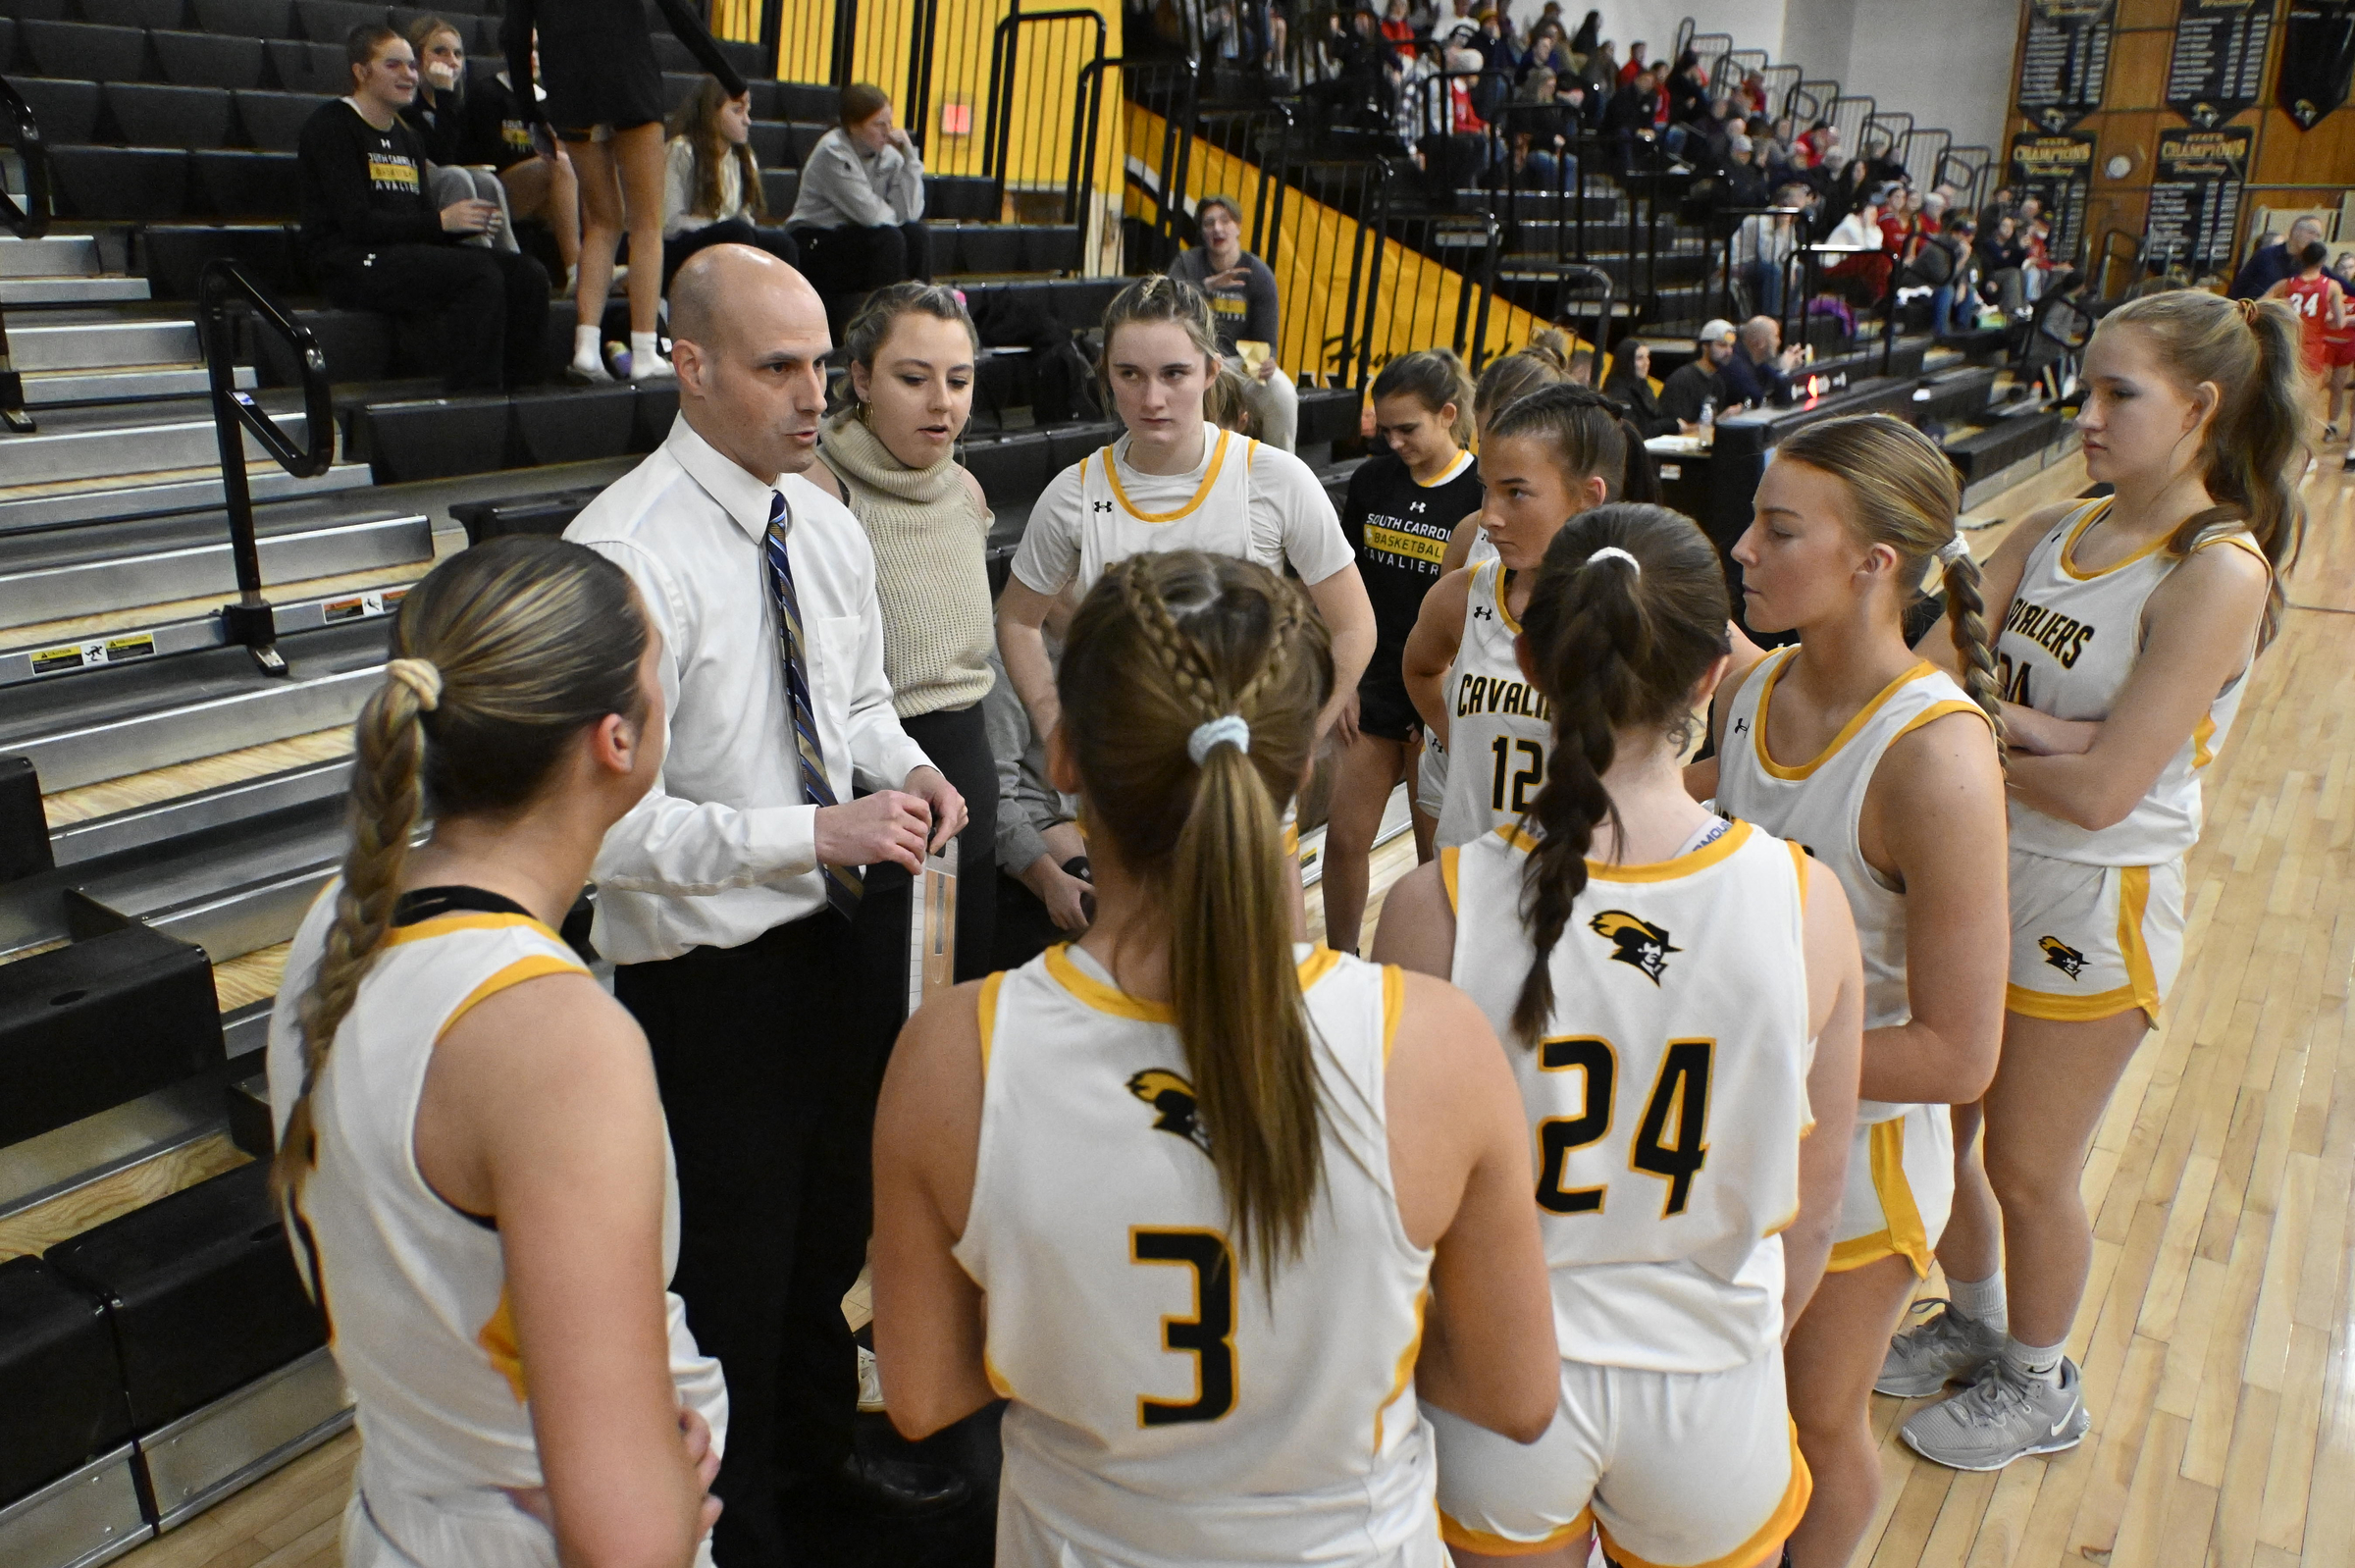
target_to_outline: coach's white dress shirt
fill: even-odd
[[[669,743],[661,776],[648,796],[608,832],[594,868],[600,902],[594,940],[618,965],[669,959],[698,946],[736,947],[782,923],[828,910],[813,847],[815,807],[805,800],[790,724],[775,609],[761,560],[772,491],[695,434],[682,415],[662,446],[602,493],[567,529],[565,537],[609,556],[633,578],[665,644],[657,664],[668,709]],[[796,475],[775,487],[787,501],[790,560],[804,625],[811,700],[829,780],[842,802],[861,788],[897,788],[928,758],[900,728],[883,668],[883,640],[870,546],[851,511]]]

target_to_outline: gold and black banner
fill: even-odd
[[[2166,98],[2170,108],[2202,130],[2215,128],[2260,101],[2275,6],[2274,0],[2180,0]]]
[[[2284,23],[2284,37],[2276,87],[2278,105],[2305,131],[2346,102],[2355,70],[2355,0],[2293,0]]]
[[[2030,0],[2027,37],[2021,55],[2016,98],[2021,115],[2047,132],[2063,132],[2100,105],[2105,88],[2116,22],[2116,0]]]
[[[2073,254],[2082,232],[2096,145],[2095,136],[2086,132],[2066,131],[2055,133],[2020,133],[2014,136],[2010,150],[2010,183],[2017,196],[2035,195],[2042,203],[2050,229],[2048,251],[2058,261]]]
[[[2146,221],[2144,253],[2147,264],[2183,268],[2195,274],[2227,270],[2230,264],[2242,193],[2249,172],[2255,132],[2246,127],[2214,130],[2176,129],[2160,131]]]

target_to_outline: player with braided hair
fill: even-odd
[[[1654,505],[1610,504],[1579,514],[1558,532],[1538,568],[1515,651],[1551,708],[1552,764],[1528,819],[1453,849],[1401,881],[1387,901],[1376,956],[1454,980],[1506,1037],[1540,1169],[1535,1191],[1552,1278],[1560,1359],[1556,1420],[1539,1444],[1523,1449],[1437,1411],[1443,1528],[1459,1565],[1490,1560],[1584,1564],[1591,1521],[1614,1562],[1753,1568],[1775,1560],[1809,1497],[1786,1409],[1781,1341],[1820,1280],[1840,1208],[1856,1101],[1863,984],[1847,901],[1836,878],[1795,845],[1712,815],[1686,794],[1678,764],[1728,662],[1727,597],[1715,549],[1688,518]]]
[[[1755,492],[1753,521],[1731,551],[1744,573],[1745,621],[1759,632],[1797,631],[1800,643],[1758,656],[1727,677],[1714,707],[1717,756],[1689,769],[1688,787],[1729,815],[1803,844],[1841,879],[1859,934],[1865,983],[1862,1101],[1847,1166],[1847,1189],[1826,1276],[1790,1336],[1786,1357],[1791,1407],[1816,1490],[1789,1550],[1800,1568],[1845,1563],[1874,1511],[1881,1471],[1866,1414],[1885,1345],[1943,1230],[1953,1196],[1952,1106],[1975,1101],[1994,1068],[2006,949],[2004,779],[1975,566],[1956,525],[1960,495],[1953,466],[1936,444],[1905,423],[1875,415],[1822,420],[1779,444]],[[1970,671],[1971,693],[1906,645],[1903,618],[1932,563],[1942,571],[1959,666]]]
[[[894,1424],[915,1438],[1007,1397],[997,1560],[1088,1568],[1348,1562],[1391,1568],[1444,1568],[1425,1404],[1527,1442],[1550,1417],[1553,1347],[1517,1100],[1495,1038],[1469,1000],[1441,982],[1292,942],[1280,817],[1306,775],[1334,674],[1326,627],[1300,590],[1257,563],[1201,551],[1138,553],[1107,570],[1075,612],[1057,682],[1066,722],[1047,741],[1052,782],[1081,799],[1100,908],[1083,938],[926,1005],[908,1025],[891,1060],[875,1134],[874,1333]]]
[[[394,657],[355,724],[350,852],[293,938],[267,1049],[280,1147],[273,1173],[304,1281],[321,1306],[366,1439],[341,1540],[344,1563],[552,1565],[560,1558],[706,1564],[726,1401],[717,1363],[698,1353],[679,1301],[661,1288],[676,1258],[677,1211],[661,1109],[645,1037],[555,932],[588,876],[604,832],[646,793],[660,769],[666,717],[654,663],[659,645],[623,572],[576,544],[517,536],[464,551],[434,569],[407,597],[394,623]],[[410,846],[430,812],[432,839]]]

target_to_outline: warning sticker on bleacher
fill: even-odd
[[[32,672],[37,675],[80,668],[93,660],[88,656],[91,650],[102,650],[101,645],[72,646],[33,651],[29,656]]]
[[[31,673],[37,676],[125,661],[151,655],[157,651],[153,635],[141,633],[127,636],[35,650],[27,655]]]
[[[153,635],[136,634],[109,640],[105,645],[106,662],[114,662],[153,655],[157,650]]]
[[[392,607],[396,607],[405,590],[392,594],[363,594],[326,601],[322,606],[323,620],[329,624],[383,615]]]

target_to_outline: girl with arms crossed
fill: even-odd
[[[1080,1568],[1320,1563],[1442,1568],[1424,1399],[1523,1441],[1541,1434],[1551,1411],[1552,1343],[1517,1102],[1495,1040],[1470,1001],[1443,984],[1292,942],[1280,816],[1307,771],[1333,674],[1325,632],[1298,590],[1257,564],[1187,550],[1132,556],[1101,579],[1075,614],[1059,678],[1068,722],[1048,742],[1055,783],[1081,796],[1100,910],[1085,937],[924,1007],[895,1051],[876,1129],[875,1338],[895,1424],[916,1437],[1006,1396],[997,1561]]]
[[[1712,815],[1686,794],[1677,764],[1727,663],[1727,600],[1716,550],[1689,519],[1655,506],[1607,505],[1573,518],[1548,547],[1515,647],[1554,712],[1553,763],[1528,828],[1500,828],[1409,874],[1386,903],[1379,955],[1457,981],[1511,1043],[1538,1172],[1561,1359],[1558,1414],[1544,1440],[1521,1449],[1437,1411],[1443,1530],[1461,1565],[1492,1559],[1581,1565],[1591,1520],[1616,1562],[1747,1568],[1773,1561],[1807,1503],[1809,1483],[1787,1415],[1781,1341],[1819,1281],[1839,1214],[1857,1091],[1863,983],[1847,901],[1836,878],[1795,845]]]

